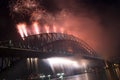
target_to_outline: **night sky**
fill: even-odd
[[[82,25],[82,26],[86,25],[84,26],[86,27],[79,27],[80,24],[76,23],[78,27],[73,30],[76,30],[77,32],[81,31],[82,37],[85,33],[85,37],[82,39],[87,41],[84,42],[86,42],[97,51],[97,53],[107,56],[111,55],[112,56],[116,56],[120,55],[120,0],[39,0],[41,5],[49,12],[55,14],[56,14],[62,9],[66,9],[70,10],[77,20],[79,23],[79,19]],[[9,0],[0,0],[0,39],[1,41],[6,40],[19,38],[20,37],[16,29],[15,24],[15,20],[10,15],[9,4]],[[92,20],[91,22],[88,20]],[[84,25],[83,24],[84,22]],[[92,25],[89,25],[90,24]],[[94,43],[96,44],[93,44]]]

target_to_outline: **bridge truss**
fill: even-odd
[[[16,63],[14,62],[20,59],[20,58],[27,57],[38,57],[42,59],[44,58],[56,56],[71,56],[75,55],[79,56],[77,55],[84,57],[95,58],[100,59],[100,55],[99,57],[94,50],[86,43],[80,39],[75,37],[72,35],[65,34],[59,33],[42,33],[44,34],[33,35],[26,37],[25,36],[23,41],[22,39],[20,40],[14,40],[4,41],[0,42],[0,54],[1,58],[0,58],[1,63],[0,68],[1,71],[7,67],[8,67],[13,64]],[[13,58],[11,57],[16,57],[15,56],[19,58]]]

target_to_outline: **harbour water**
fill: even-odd
[[[103,68],[103,66],[99,67],[95,65],[93,68],[86,69],[80,70],[81,69],[74,70],[71,74],[67,75],[66,72],[69,72],[70,73],[69,69],[66,70],[64,76],[63,74],[63,79],[60,79],[57,75],[56,77],[57,72],[53,73],[53,72],[50,65],[45,63],[44,62],[44,61],[37,58],[27,58],[23,59],[17,63],[17,64],[12,67],[11,67],[7,70],[6,70],[0,74],[0,80],[27,80],[120,80],[120,68],[118,67],[117,67],[114,69]],[[45,75],[45,78],[42,78],[39,76],[44,75]],[[50,79],[46,76],[48,75],[51,75]],[[57,71],[59,72],[64,72],[61,70],[61,69]],[[63,65],[59,65],[62,67],[63,69]],[[70,67],[70,65],[67,66]],[[81,71],[78,71],[79,70]]]

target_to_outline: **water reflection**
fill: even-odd
[[[37,74],[38,70],[38,58],[27,58],[27,67],[28,71],[32,72],[34,70]]]
[[[94,59],[93,61],[89,60],[81,59],[61,58],[52,58],[41,60],[44,62],[45,62],[44,64],[46,64],[46,62],[46,60],[48,64],[47,65],[48,67],[49,65],[49,69],[52,68],[50,69],[54,72],[51,74],[50,73],[49,70],[45,70],[43,71],[45,72],[41,72],[40,69],[41,64],[40,61],[41,61],[40,59],[36,58],[27,58],[27,63],[28,71],[34,75],[34,72],[36,72],[39,76],[36,77],[39,78],[39,77],[41,74],[42,73],[46,75],[49,75],[50,74],[51,76],[52,77],[51,80],[61,80],[57,78],[59,77],[55,75],[59,72],[61,72],[65,73],[64,78],[66,80],[99,80],[100,77],[100,80],[106,80],[105,75],[104,75],[105,73],[104,68],[102,68],[103,66],[100,65],[102,64],[94,62]],[[101,67],[101,69],[99,69],[99,65]],[[103,74],[99,74],[103,72],[104,74],[102,75]],[[33,76],[31,76],[34,78],[37,78]],[[46,78],[45,80],[47,80]],[[79,74],[81,75],[78,75]],[[72,76],[73,75],[75,76]]]
[[[118,68],[120,68],[119,65],[120,64],[107,63],[106,64],[105,70],[107,79],[105,80],[120,80],[120,69]]]
[[[66,77],[63,79],[68,80],[99,80],[95,75],[95,73],[86,73],[82,74],[73,76]],[[54,80],[54,79],[53,78],[53,80]],[[102,79],[101,78],[101,80],[102,80]]]
[[[69,62],[69,59],[64,59],[67,61],[62,60],[62,62],[60,61],[55,62],[54,61],[56,61],[57,60],[51,61],[55,63],[54,64],[54,65],[55,66],[51,68],[51,65],[47,64],[42,60],[38,58],[24,58],[13,67],[12,67],[8,70],[4,71],[1,75],[0,73],[0,80],[4,78],[7,80],[14,80],[19,79],[26,80],[30,79],[29,80],[33,79],[37,80],[41,80],[40,77],[41,75],[45,75],[46,77],[43,79],[46,80],[62,80],[57,78],[59,77],[55,75],[59,72],[64,72],[64,77],[63,75],[64,80],[120,80],[120,68],[118,64],[112,64],[110,68],[109,65],[104,68],[104,65],[100,65],[99,61],[97,62],[93,60],[78,60],[77,58],[78,62],[75,61],[75,59],[71,59]],[[57,63],[60,62],[60,63],[61,64],[56,66],[56,62]],[[46,76],[51,74],[50,79]],[[54,68],[55,72],[56,73],[53,73],[52,68]],[[59,66],[57,67],[59,67],[57,70],[57,68],[55,69],[55,67]],[[62,68],[59,70],[58,70],[60,67]],[[66,63],[69,63],[69,65],[67,64]],[[64,61],[65,63],[63,63]],[[87,66],[86,64],[87,62]],[[71,74],[68,74],[69,73]]]
[[[120,80],[120,69],[118,64],[114,64],[115,68],[115,71],[118,78]]]

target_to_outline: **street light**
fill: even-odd
[[[46,76],[50,79],[48,80],[50,80],[51,75]]]
[[[60,73],[57,73],[57,76],[60,76]]]
[[[61,73],[61,75],[64,75],[64,73]]]
[[[46,75],[40,75],[40,78],[43,80],[44,80],[45,76]]]
[[[61,75],[59,78],[62,80],[63,80],[63,76]]]
[[[57,73],[57,76],[62,80],[63,80],[64,73]]]

